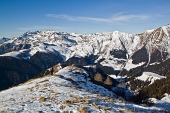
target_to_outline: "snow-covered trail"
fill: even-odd
[[[74,113],[82,111],[99,112],[147,112],[164,112],[163,108],[153,107],[145,107],[141,105],[136,105],[125,101],[121,98],[115,96],[114,94],[110,95],[109,96],[110,92],[104,88],[100,86],[95,85],[91,83],[86,79],[87,84],[81,80],[85,74],[79,75],[79,76],[72,73],[65,68],[57,73],[62,75],[48,76],[32,80],[29,81],[16,87],[11,88],[0,92],[0,112],[14,113],[19,112],[17,113],[24,112],[54,112],[61,111],[59,112],[69,111],[67,112],[73,111]],[[71,76],[67,74],[72,74],[72,76]],[[74,83],[78,83],[79,84],[74,84]],[[80,77],[77,79],[75,78]]]

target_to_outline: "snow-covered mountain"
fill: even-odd
[[[124,68],[128,70],[143,64],[150,65],[161,62],[169,58],[170,50],[170,26],[169,24],[166,26],[164,26],[151,31],[147,31],[141,34],[130,34],[117,31],[105,33],[87,34],[80,34],[70,33],[72,34],[61,32],[57,32],[49,30],[45,31],[27,32],[21,36],[17,38],[13,38],[7,41],[0,45],[0,52],[1,56],[12,56],[17,58],[21,58],[28,59],[32,56],[39,52],[51,53],[56,54],[60,53],[64,61],[65,61],[72,57],[83,57],[93,55],[97,57],[94,60],[95,64],[102,59],[104,59],[99,63],[104,66],[108,66],[113,68],[115,70],[120,70]],[[144,55],[137,55],[142,52]]]
[[[117,96],[112,92],[100,86],[93,84],[89,79],[85,79],[89,76],[86,71],[75,67],[68,66],[60,70],[52,76],[51,75],[44,77],[36,79],[31,80],[27,82],[16,87],[11,88],[0,92],[0,112],[75,112],[85,113],[88,112],[125,112],[123,113],[132,112],[165,112],[166,109],[160,105],[165,105],[160,103],[157,108],[157,106],[149,107],[147,106],[134,104],[126,101],[122,98]]]
[[[141,105],[136,105],[129,103],[123,103],[117,102],[116,96],[121,96],[128,100],[129,99],[135,102],[144,102],[149,98],[155,102],[162,102],[157,100],[152,99],[152,97],[161,99],[166,92],[169,98],[170,90],[169,90],[170,71],[169,69],[170,65],[170,24],[153,30],[148,30],[140,34],[130,34],[118,31],[90,34],[78,34],[74,33],[58,32],[50,30],[43,31],[27,32],[21,36],[10,39],[1,38],[3,40],[0,44],[0,90],[3,90],[15,85],[22,83],[32,78],[45,76],[48,68],[52,66],[59,64],[63,67],[56,71],[55,71],[58,76],[45,77],[30,81],[18,87],[15,87],[5,91],[0,92],[0,99],[2,111],[26,112],[39,111],[62,111],[74,109],[78,111],[80,107],[83,110],[94,111],[98,112],[103,111],[107,108],[111,111],[118,112],[122,110],[125,112],[135,111],[136,110],[140,112],[150,111],[165,112],[161,107],[145,107]],[[71,96],[66,95],[67,93],[78,96],[81,101],[83,94],[90,98],[90,103],[87,104],[84,100],[77,104],[71,101],[70,102]],[[98,101],[91,98],[96,97],[94,93],[107,96],[104,100]],[[105,101],[108,97],[116,100],[116,103]],[[168,111],[169,100],[166,104]],[[157,106],[163,106],[159,103],[158,103]],[[59,92],[56,97],[55,92]],[[33,100],[28,100],[31,96]],[[9,95],[4,99],[3,101],[5,95]],[[79,87],[82,92],[78,91]],[[161,82],[165,80],[165,84]],[[56,85],[60,83],[60,87]],[[69,106],[64,105],[69,103]],[[131,98],[133,93],[133,98]]]
[[[1,74],[8,75],[10,69],[10,73],[12,73],[11,70],[15,72],[18,79],[21,74],[22,76],[27,72],[25,71],[19,74],[16,70],[26,70],[26,68],[23,69],[22,66],[14,68],[18,68],[13,70],[13,64],[19,62],[23,62],[19,65],[28,65],[28,67],[33,67],[37,71],[28,71],[31,72],[35,72],[30,75],[33,76],[55,64],[65,62],[65,65],[70,65],[74,64],[81,65],[97,65],[97,68],[99,68],[106,74],[122,75],[126,75],[126,73],[134,71],[138,67],[142,68],[146,68],[149,66],[157,65],[165,61],[169,58],[170,54],[170,24],[153,30],[148,30],[143,33],[139,34],[130,34],[117,31],[91,34],[81,34],[60,32],[56,32],[51,30],[30,32],[25,32],[22,36],[10,39],[0,44],[0,61],[2,66],[6,71],[2,70]],[[22,77],[22,81],[30,78],[28,74],[25,74],[26,77]],[[10,61],[11,65],[6,65]],[[11,63],[11,59],[14,61]],[[9,57],[14,57],[10,58]]]
[[[160,76],[160,75],[150,72],[143,72],[141,76],[140,76],[135,79],[141,80],[146,82],[150,82],[150,84],[154,83],[155,80],[160,80],[158,79],[167,78],[163,76]]]
[[[9,38],[2,37],[2,39],[0,36],[0,44],[1,44],[9,40]]]

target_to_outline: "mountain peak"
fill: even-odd
[[[127,81],[130,86],[126,87],[125,80],[135,80],[134,77],[140,76],[145,71],[150,73],[144,73],[142,77],[137,77],[140,81],[143,77],[147,79],[151,74],[150,71],[155,73],[154,77],[159,77],[155,74],[166,76],[169,76],[168,68],[169,70],[170,44],[170,30],[169,25],[150,30],[140,34],[131,34],[118,31],[87,34],[78,34],[74,33],[58,32],[51,30],[28,32],[19,37],[10,39],[7,42],[0,44],[0,67],[2,67],[0,71],[1,79],[0,86],[1,90],[10,87],[9,83],[15,85],[23,82],[33,77],[37,76],[38,73],[42,73],[37,77],[47,75],[48,71],[46,69],[52,66],[56,69],[55,64],[61,63],[60,67],[55,73],[61,76],[49,76],[44,79],[40,79],[25,85],[26,86],[21,86],[22,92],[15,90],[9,91],[11,92],[5,100],[4,99],[7,93],[0,93],[0,100],[11,102],[11,101],[15,102],[8,106],[4,105],[0,105],[0,108],[4,107],[7,108],[21,102],[19,98],[10,98],[12,94],[23,96],[22,100],[24,103],[20,106],[15,106],[20,110],[26,112],[32,110],[32,107],[26,107],[31,106],[38,105],[38,108],[44,108],[50,110],[57,110],[61,107],[57,105],[61,102],[53,104],[53,99],[58,101],[62,97],[67,98],[66,101],[62,99],[63,105],[67,102],[71,102],[68,97],[67,93],[73,94],[77,96],[78,91],[69,87],[64,87],[65,83],[69,83],[65,85],[77,88],[76,84],[86,89],[91,87],[90,91],[95,91],[99,93],[107,93],[106,96],[110,96],[115,94],[107,91],[107,87],[113,91],[116,91],[115,87],[119,86],[118,82],[121,84],[120,80],[112,79],[114,84],[107,86],[104,81],[110,81],[107,76],[110,75],[115,75],[116,77],[120,75],[124,78],[122,85],[127,88],[122,92],[118,91],[120,95],[125,97],[129,95],[126,91],[130,90],[133,83],[135,84],[133,88],[137,87],[135,81],[131,82]],[[97,73],[102,76],[101,83],[96,83],[94,78]],[[58,92],[61,93],[65,92],[64,96],[61,94],[59,98],[54,95]],[[30,102],[26,101],[32,96],[37,96]],[[141,90],[141,82],[139,82],[139,87]],[[40,94],[44,95],[41,99],[39,96]],[[26,91],[28,90],[27,94],[23,95]],[[89,93],[91,92],[83,92],[83,94]],[[49,90],[50,86],[53,90]],[[51,108],[47,106],[51,104]],[[114,108],[113,111],[118,112]],[[51,97],[48,98],[49,93]],[[99,85],[103,86],[102,89]],[[105,86],[106,89],[102,90]],[[0,38],[4,40],[6,38]],[[24,96],[28,94],[28,97]],[[143,100],[137,100],[138,102]],[[41,104],[43,100],[44,104]],[[101,108],[100,111],[96,110],[101,113]],[[89,86],[90,84],[94,85]],[[35,94],[37,95],[30,95]]]
[[[0,44],[1,44],[9,40],[11,39],[3,37],[1,38],[0,36]]]
[[[11,46],[7,52],[11,52],[15,50],[21,51],[21,52],[27,50],[25,49],[26,47],[28,52],[29,50],[29,55],[33,55],[37,52],[39,51],[49,53],[47,52],[51,52],[53,53],[58,52],[65,57],[66,60],[74,56],[79,56],[83,57],[91,55],[102,55],[103,58],[108,59],[114,59],[118,57],[118,56],[114,54],[120,54],[124,56],[120,58],[126,58],[124,59],[130,58],[133,54],[144,46],[147,45],[147,49],[148,53],[153,53],[154,51],[153,50],[157,49],[164,48],[164,51],[167,51],[169,56],[169,49],[170,45],[166,46],[165,45],[165,39],[167,42],[169,35],[170,31],[169,29],[169,25],[155,29],[151,30],[147,30],[147,31],[141,34],[131,34],[123,32],[118,31],[108,32],[89,34],[83,34],[61,32],[57,32],[52,30],[48,30],[31,32],[27,32],[25,33],[20,37],[11,40],[10,42],[12,42]],[[114,69],[118,69],[119,70],[121,66],[116,66],[115,68],[115,65],[120,65],[115,62],[111,62],[113,63],[109,65],[112,65]],[[100,57],[96,60],[100,60],[101,58]],[[0,54],[5,53],[4,51]],[[18,52],[19,55],[21,53],[19,52]],[[110,60],[106,61],[109,62]]]

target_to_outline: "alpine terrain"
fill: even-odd
[[[57,32],[52,30],[29,32],[24,33],[22,36],[9,39],[5,38],[0,38],[0,98],[0,112],[42,112],[58,111],[61,112],[116,112],[170,112],[170,28],[170,24],[167,25],[152,30],[148,30],[140,34],[130,34],[118,31],[89,34],[82,34],[61,32]],[[49,69],[52,65],[54,69],[54,74],[51,76]]]

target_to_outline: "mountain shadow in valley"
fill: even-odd
[[[94,64],[94,62],[97,58],[97,56],[95,55],[89,55],[91,56],[79,57],[74,56],[70,58],[66,61],[61,64],[64,65],[66,66],[69,65],[73,65],[84,66]]]
[[[63,60],[62,56],[50,53],[45,53],[37,52],[36,54],[31,57],[31,58],[27,60],[19,59],[12,57],[0,57],[0,90],[3,90],[8,88],[19,84],[28,80],[32,78],[43,71],[52,66],[58,63],[63,62]]]
[[[114,56],[116,58],[120,58],[118,59],[124,58],[122,59],[127,59],[127,55],[126,57],[127,52],[122,50],[112,50],[114,51],[110,51],[110,54]]]
[[[133,54],[132,57],[133,61],[132,62],[133,64],[137,64],[143,62],[148,62],[149,59],[147,49],[144,47],[146,46],[143,47]]]

